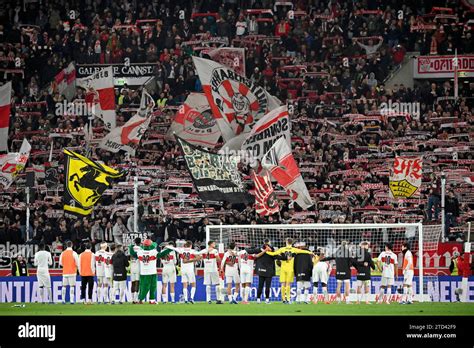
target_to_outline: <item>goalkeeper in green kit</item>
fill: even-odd
[[[169,254],[173,250],[169,249],[166,249],[161,252],[157,252],[157,244],[149,239],[146,239],[139,250],[134,250],[133,245],[130,245],[129,250],[131,256],[138,258],[140,270],[139,303],[142,304],[148,293],[150,293],[149,298],[150,304],[156,304],[157,278],[157,259],[162,258]]]

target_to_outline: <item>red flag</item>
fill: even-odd
[[[296,162],[284,137],[281,137],[274,143],[272,147],[265,155],[261,162],[262,168],[270,172],[272,176],[279,184],[285,188],[291,199],[297,203],[304,209],[309,208],[313,203],[305,183],[301,175]]]
[[[11,104],[11,100],[12,86],[10,81],[0,87],[0,151],[8,151],[8,137],[9,123]]]
[[[262,175],[257,175],[254,171],[251,176],[255,186],[255,189],[254,193],[255,197],[255,206],[256,212],[262,216],[266,216],[271,215],[279,211],[279,206],[275,196],[273,186],[272,186],[270,177],[266,174]]]

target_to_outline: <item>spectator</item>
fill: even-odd
[[[118,244],[122,245],[123,243],[123,234],[127,233],[129,232],[123,222],[121,217],[118,217],[116,222],[113,228],[113,231],[114,243],[118,245]]]

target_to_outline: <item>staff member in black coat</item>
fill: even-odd
[[[304,302],[305,304],[309,304],[309,300],[311,283],[311,278],[313,266],[313,260],[312,262],[313,254],[294,254],[294,273],[296,277],[297,285],[297,294],[296,301],[297,303]],[[307,249],[305,243],[298,243],[294,246],[300,249]]]
[[[357,303],[360,303],[360,301],[365,299],[366,304],[370,304],[369,303],[368,295],[370,294],[371,282],[371,269],[375,269],[375,265],[370,254],[368,250],[369,246],[369,242],[364,241],[360,245],[359,254],[358,252],[357,258],[354,259],[353,265],[357,270]],[[364,287],[364,292],[362,296],[362,287]]]
[[[122,304],[123,302],[123,297],[126,289],[127,269],[129,265],[128,258],[123,251],[122,245],[117,245],[114,253],[112,257],[113,273],[113,292],[112,299],[111,303],[114,304],[115,302],[117,290],[119,290],[119,303]]]
[[[265,301],[268,305],[270,302],[270,292],[272,277],[275,276],[275,259],[286,259],[286,256],[271,256],[266,254],[266,253],[256,259],[255,268],[256,272],[259,277],[259,280],[257,292],[257,302],[260,303],[264,285],[265,285]],[[257,254],[263,251],[274,251],[274,249],[271,245],[269,240],[265,239],[262,248],[252,248],[246,249],[248,254]]]

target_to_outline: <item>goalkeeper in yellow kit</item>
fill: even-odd
[[[290,303],[291,296],[290,291],[290,286],[294,279],[294,261],[293,254],[311,254],[311,251],[307,250],[299,249],[292,246],[293,240],[287,237],[286,242],[286,246],[281,248],[274,252],[270,251],[266,251],[266,255],[275,256],[283,255],[287,257],[281,262],[280,278],[281,288],[281,296],[283,303],[287,304]]]

